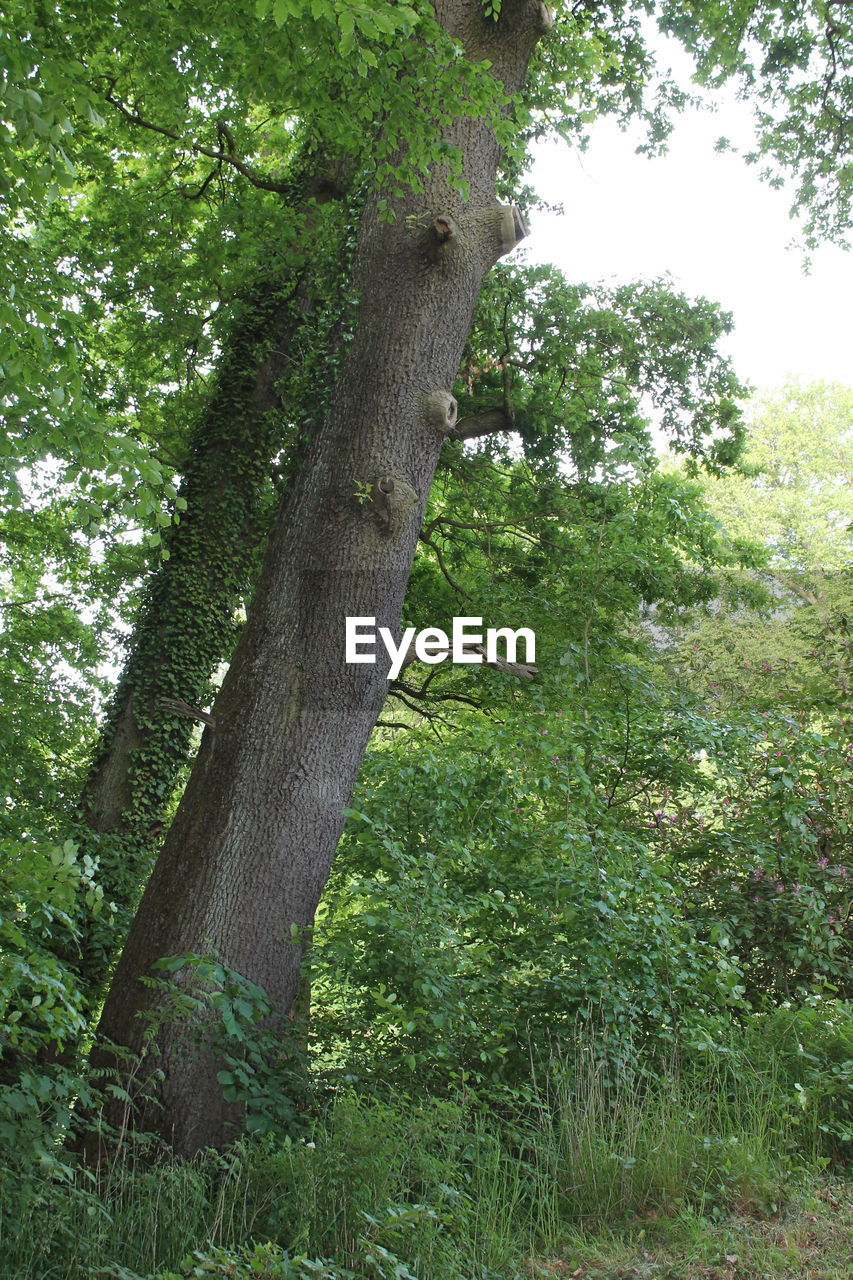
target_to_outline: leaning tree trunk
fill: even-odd
[[[79,938],[67,956],[93,1000],[98,999],[151,869],[166,814],[190,752],[192,731],[211,697],[211,678],[220,664],[229,660],[238,636],[237,610],[250,591],[274,509],[270,474],[283,447],[294,448],[294,420],[304,417],[298,337],[318,325],[317,312],[324,292],[322,268],[313,263],[284,279],[258,280],[236,300],[235,315],[217,370],[216,385],[190,440],[181,493],[186,505],[179,523],[171,528],[167,543],[169,554],[150,582],[130,640],[128,657],[110,706],[79,805],[85,823],[100,839],[91,847],[99,861],[98,883],[116,910],[107,918],[87,912],[78,923]],[[323,338],[334,343],[335,317],[322,305]],[[314,196],[315,177],[301,194]]]
[[[381,221],[370,197],[362,214],[354,274],[360,300],[353,341],[332,396],[326,423],[314,439],[273,526],[259,588],[178,811],[144,895],[104,1008],[99,1033],[111,1041],[139,1049],[146,1011],[156,1003],[157,993],[140,981],[159,957],[214,950],[225,964],[264,988],[279,1019],[285,1018],[297,992],[301,946],[298,933],[310,929],[336,847],[362,755],[387,693],[387,664],[346,666],[344,658],[345,617],[368,616],[397,631],[423,513],[443,439],[455,426],[455,404],[450,393],[483,276],[524,234],[519,213],[494,204],[499,148],[491,127],[482,119],[465,118],[448,125],[442,135],[459,149],[470,196],[464,201],[440,172],[432,173],[421,196],[410,193],[394,202],[394,222]],[[229,1141],[240,1119],[216,1083],[217,1059],[211,1048],[191,1052],[181,1027],[166,1022],[159,1030],[160,1106],[143,1108],[141,1123],[162,1133],[180,1154]],[[510,93],[519,87],[535,44],[551,21],[540,0],[504,0],[499,21],[485,18],[480,0],[439,0],[437,16],[473,57],[490,60],[495,76]]]

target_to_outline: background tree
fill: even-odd
[[[836,965],[850,941],[850,690],[849,541],[852,510],[846,477],[850,464],[850,391],[841,386],[790,384],[754,405],[750,441],[741,473],[707,481],[707,504],[734,537],[754,545],[754,563],[728,580],[726,593],[679,632],[680,657],[687,680],[719,718],[752,723],[755,743],[744,740],[730,767],[725,795],[718,801],[713,858],[694,863],[697,898],[719,923],[740,934],[755,993],[777,987],[784,996],[822,977],[842,994],[849,994],[845,969]],[[689,840],[684,856],[693,857]]]

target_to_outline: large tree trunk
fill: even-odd
[[[301,947],[292,931],[310,929],[341,831],[358,766],[387,692],[387,663],[347,666],[343,658],[346,616],[371,616],[396,631],[425,504],[443,440],[456,421],[450,393],[484,273],[524,234],[519,215],[494,204],[499,149],[493,132],[484,120],[461,119],[446,128],[443,135],[461,150],[469,195],[464,201],[437,171],[421,195],[409,194],[393,203],[394,222],[378,220],[375,197],[367,200],[361,222],[354,278],[360,299],[355,336],[340,375],[324,427],[315,438],[276,519],[257,595],[208,727],[189,784],[137,914],[103,1012],[100,1033],[117,1043],[140,1048],[144,1013],[158,998],[140,979],[161,956],[214,950],[225,964],[264,987],[279,1018],[287,1017],[297,990]],[[143,1112],[142,1120],[184,1153],[232,1139],[237,1116],[221,1096],[213,1051],[190,1052],[180,1027],[160,1027],[161,1107]],[[531,52],[551,18],[539,0],[504,0],[499,22],[485,18],[480,0],[444,0],[436,5],[440,21],[465,43],[469,56],[490,59],[495,77],[511,92],[522,82]]]

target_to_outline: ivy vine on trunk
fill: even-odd
[[[80,839],[98,856],[99,880],[112,912],[86,915],[78,923],[79,938],[66,950],[94,1004],[102,994],[111,961],[122,942],[150,871],[176,790],[191,754],[193,726],[206,721],[214,674],[230,657],[240,631],[239,610],[252,593],[263,545],[275,508],[275,493],[286,481],[304,443],[306,424],[322,415],[313,386],[306,386],[303,349],[310,348],[314,373],[335,367],[348,303],[340,290],[329,303],[326,273],[337,260],[336,272],[346,271],[347,212],[335,209],[333,225],[325,230],[341,251],[297,266],[286,278],[259,278],[235,300],[231,328],[219,362],[214,389],[189,441],[180,494],[182,511],[165,540],[167,553],[148,586],[128,644],[128,656],[108,711],[80,802],[85,829]],[[304,209],[322,170],[320,166],[302,183],[303,207],[294,211],[306,227],[318,220],[319,208]]]

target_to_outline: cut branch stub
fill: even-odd
[[[528,227],[521,211],[517,206],[506,206],[502,208],[501,239],[502,253],[508,253],[518,245],[528,234]]]
[[[480,226],[484,253],[491,264],[514,249],[528,234],[528,227],[521,211],[517,206],[499,206],[478,211],[473,215]]]
[[[372,488],[372,499],[378,518],[378,523],[383,530],[389,531],[391,526],[391,517],[395,487],[393,477],[389,476],[383,476],[374,481]]]
[[[406,516],[418,505],[418,495],[409,483],[401,478],[388,475],[383,475],[375,480],[371,488],[371,497],[378,524],[383,533],[394,534],[401,528]]]
[[[450,214],[439,214],[429,223],[426,233],[426,257],[429,263],[434,267],[438,266],[446,253],[451,251],[457,238],[457,226]]]
[[[423,414],[429,425],[442,435],[448,435],[452,434],[457,423],[458,409],[457,401],[449,391],[437,390],[426,394],[423,401]]]
[[[432,237],[437,245],[441,245],[445,243],[456,234],[456,225],[453,219],[448,215],[439,215],[433,221],[430,228]]]
[[[553,26],[554,22],[554,13],[552,9],[544,3],[539,3],[539,29],[544,33],[549,32]]]

